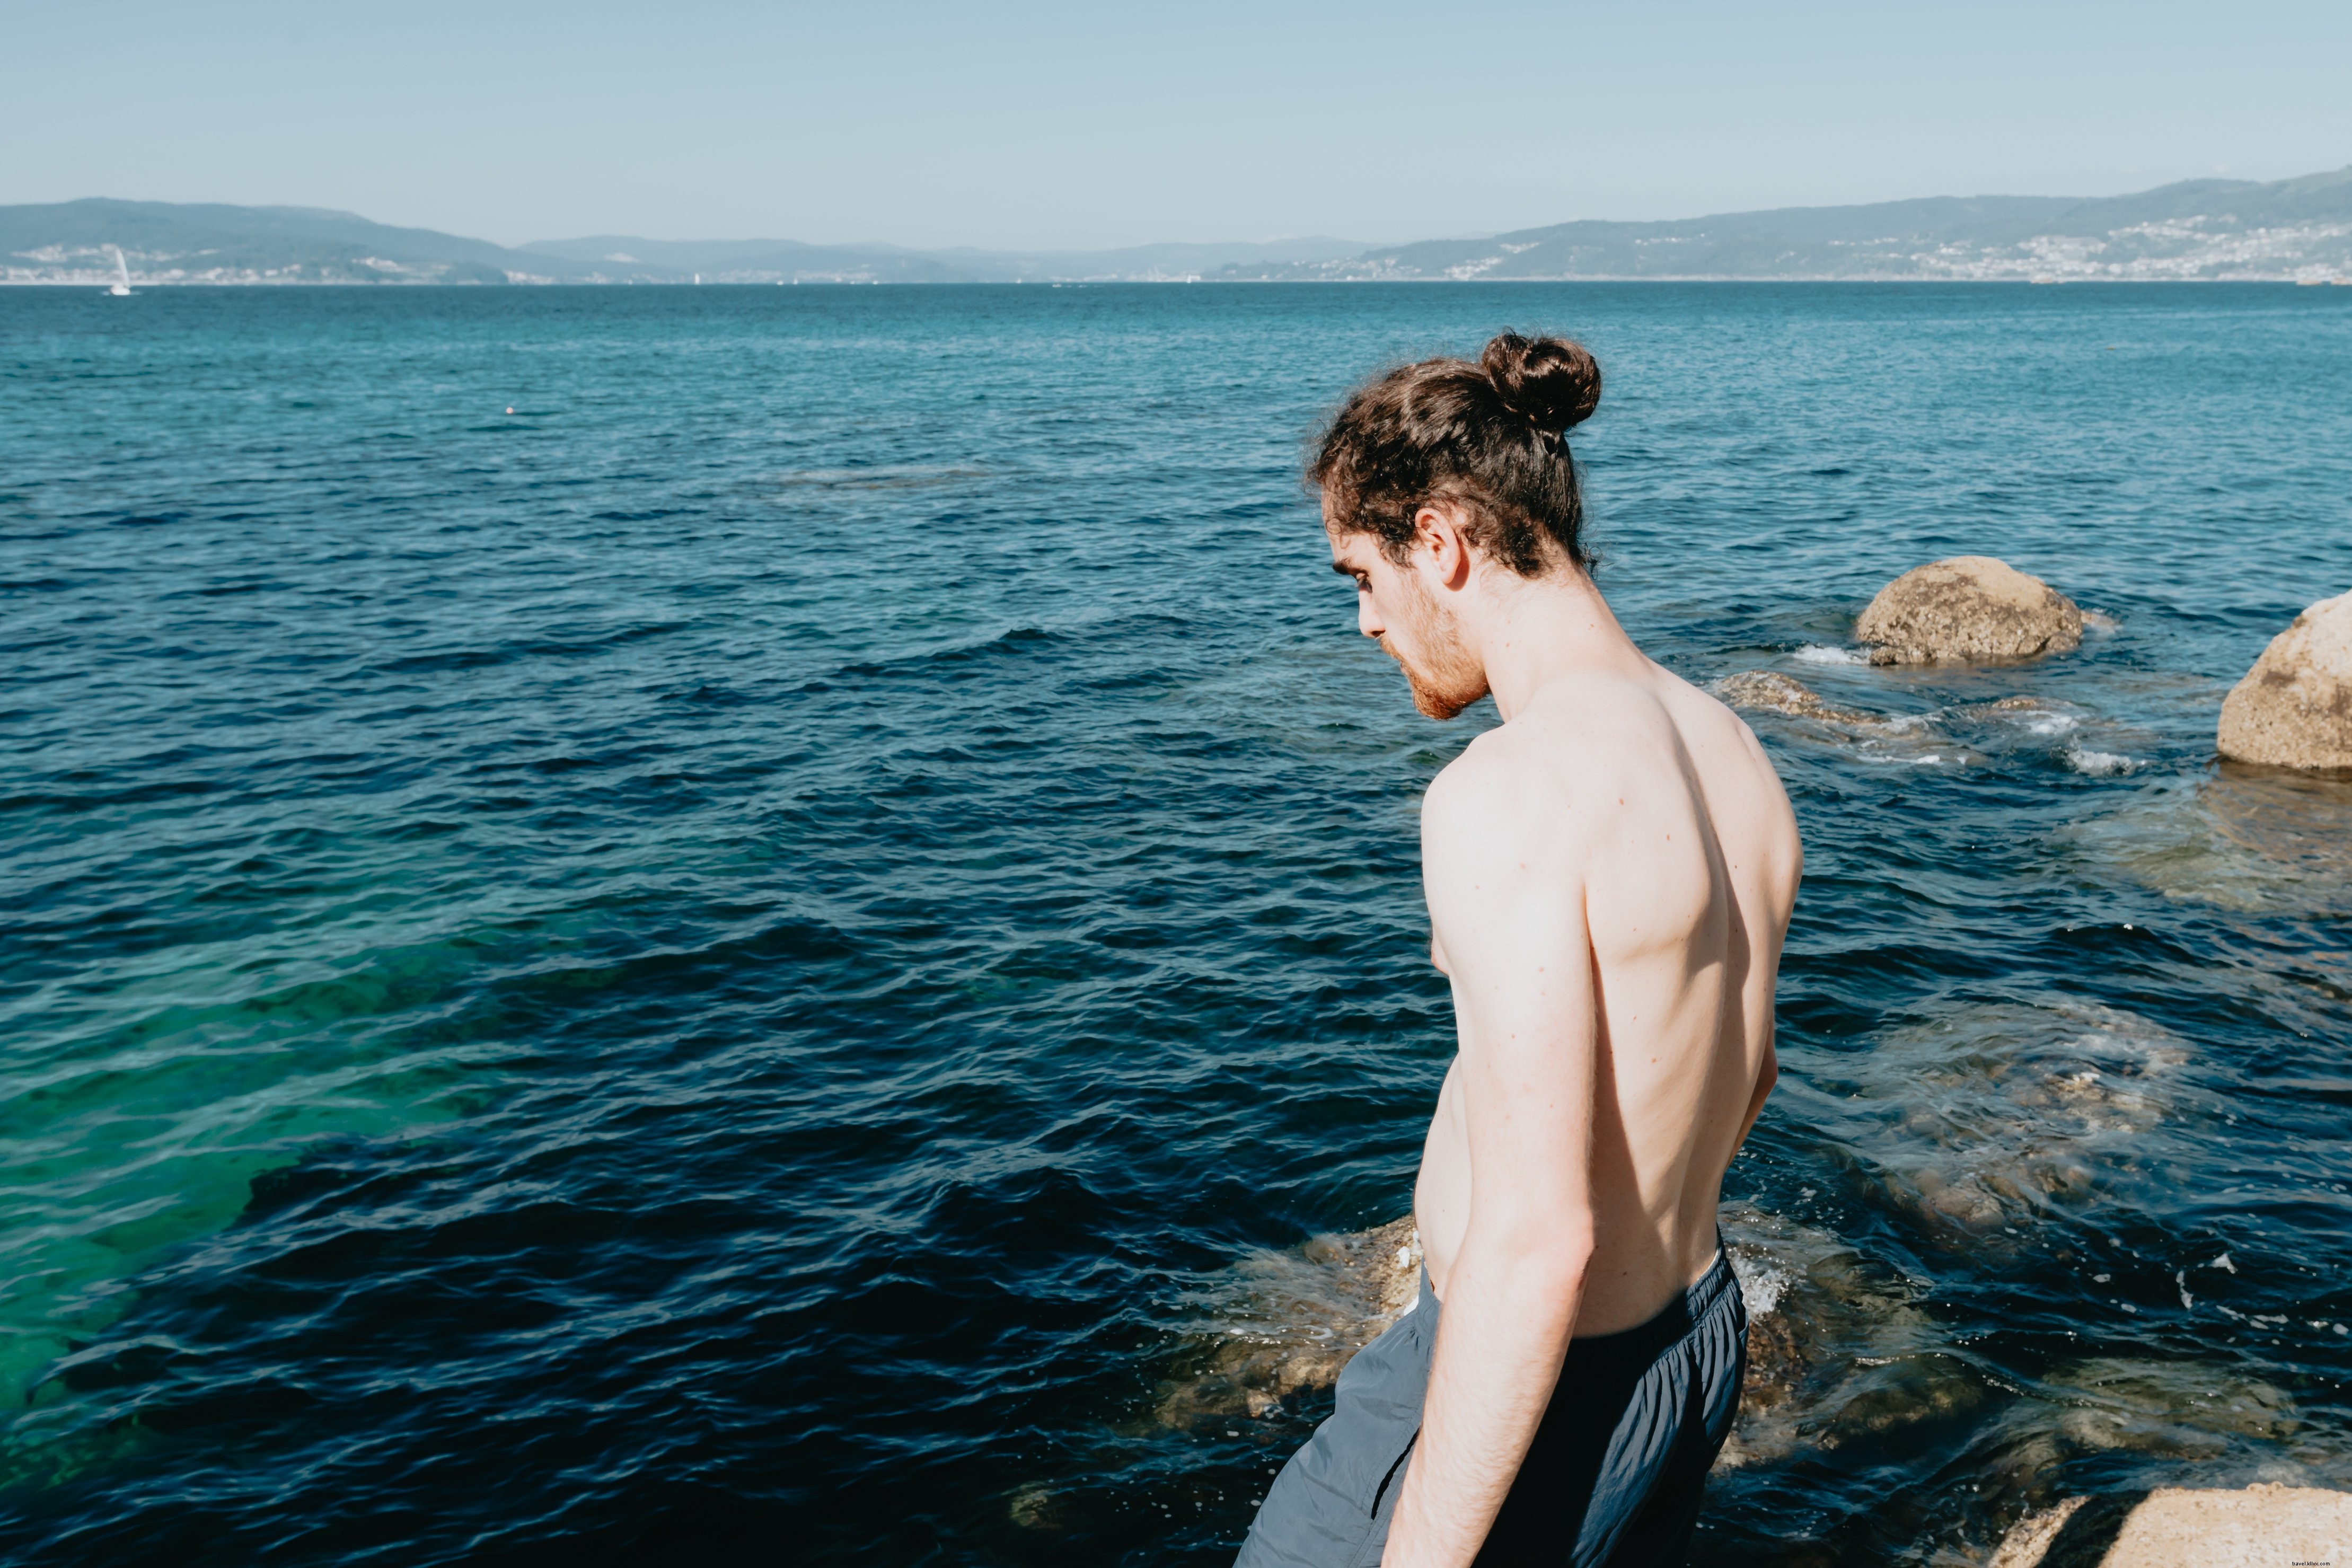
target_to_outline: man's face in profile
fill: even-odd
[[[1325,517],[1334,570],[1351,578],[1357,585],[1360,632],[1373,638],[1399,664],[1407,679],[1417,710],[1441,721],[1456,716],[1488,692],[1482,665],[1462,639],[1451,613],[1440,603],[1412,556],[1403,566],[1388,560],[1373,534],[1336,530],[1327,500]]]

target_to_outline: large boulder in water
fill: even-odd
[[[2216,743],[2223,756],[2240,761],[2305,769],[2352,769],[2352,592],[2312,605],[2273,640],[2223,702]]]
[[[1991,557],[1961,555],[1913,569],[1882,589],[1864,612],[1856,626],[1857,640],[1874,645],[1870,661],[1877,665],[1995,662],[2022,659],[2077,647],[2082,640],[2083,614],[2072,601],[2040,580]]]

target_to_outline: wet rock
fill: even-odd
[[[1060,1531],[1066,1523],[1060,1502],[1052,1492],[1043,1488],[1032,1487],[1016,1493],[1008,1503],[1008,1516],[1013,1523],[1024,1529],[1044,1531]]]
[[[2279,1564],[2341,1562],[2352,1542],[2352,1493],[2261,1483],[2240,1491],[2159,1488],[2141,1497],[2075,1498],[2019,1521],[1990,1563],[1991,1568],[2168,1568],[2192,1563],[2203,1568],[2275,1568]]]
[[[1422,1257],[1419,1236],[1410,1215],[1386,1225],[1363,1231],[1316,1237],[1301,1248],[1308,1261],[1339,1272],[1334,1277],[1344,1281],[1340,1293],[1350,1300],[1370,1305],[1371,1318],[1382,1328],[1412,1301],[1418,1290]]]
[[[2217,1371],[2201,1363],[2100,1356],[2062,1370],[2048,1378],[2045,1388],[2063,1402],[2056,1431],[2079,1450],[2126,1450],[2196,1459],[2218,1458],[2241,1438],[2273,1445],[2291,1437],[2303,1423],[2287,1392],[2252,1377]]]
[[[1849,724],[1876,723],[1875,716],[1831,704],[1796,679],[1774,671],[1742,671],[1724,678],[1716,684],[1717,695],[1735,708],[1775,711],[1789,715]]]
[[[2244,762],[2303,769],[2352,769],[2352,592],[2312,605],[2275,638],[2224,700],[2217,733],[2217,747],[2224,757]]]
[[[1962,1363],[1944,1352],[1944,1334],[1912,1301],[1910,1288],[1874,1268],[1851,1246],[1824,1231],[1738,1201],[1724,1205],[1719,1216],[1749,1314],[1748,1365],[1734,1429],[1717,1463],[1723,1469],[1775,1462],[1807,1449],[1880,1446],[1904,1429],[1948,1418],[1979,1404],[1982,1394]]]
[[[2021,659],[2076,648],[2082,640],[2084,616],[2074,602],[2039,580],[1990,557],[1961,555],[1915,568],[1881,590],[1864,612],[1856,626],[1857,640],[1874,645],[1870,660],[1874,665],[1997,662]]]
[[[1165,1426],[1190,1427],[1272,1416],[1299,1395],[1328,1388],[1355,1352],[1380,1333],[1412,1301],[1418,1287],[1422,1248],[1409,1216],[1369,1230],[1317,1237],[1295,1250],[1262,1253],[1244,1259],[1212,1288],[1207,1321],[1199,1325],[1160,1393],[1155,1414]]]

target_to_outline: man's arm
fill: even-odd
[[[1463,1568],[1479,1551],[1548,1406],[1571,1338],[1593,1240],[1589,1183],[1598,1021],[1580,853],[1584,824],[1561,820],[1558,800],[1540,800],[1495,769],[1492,759],[1465,754],[1429,791],[1423,812],[1424,879],[1433,927],[1451,968],[1459,1039],[1457,1066],[1472,1173],[1467,1229],[1449,1274],[1419,1440],[1400,1495],[1383,1560],[1385,1568]]]
[[[1744,1145],[1778,1080],[1777,1049],[1774,1043],[1768,1034],[1763,1059],[1738,1137],[1733,1146],[1735,1153]]]
[[[1760,948],[1751,946],[1751,961],[1768,963],[1767,973],[1775,977],[1802,874],[1803,850],[1793,812],[1768,754],[1745,721],[1730,715],[1760,789],[1756,793],[1769,826],[1762,837],[1767,848],[1768,877],[1773,898],[1771,923],[1766,932],[1751,933],[1751,943],[1759,936],[1765,939]],[[1772,1016],[1773,986],[1767,985],[1764,1011],[1767,1022],[1765,1049],[1746,1115],[1733,1147],[1735,1154],[1744,1146],[1779,1079],[1775,1027]]]

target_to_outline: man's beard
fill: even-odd
[[[1417,710],[1436,721],[1452,720],[1489,692],[1482,664],[1461,640],[1453,619],[1419,584],[1407,577],[1410,597],[1403,619],[1418,651],[1410,660],[1386,636],[1379,639],[1381,648],[1398,662],[1407,679]]]

